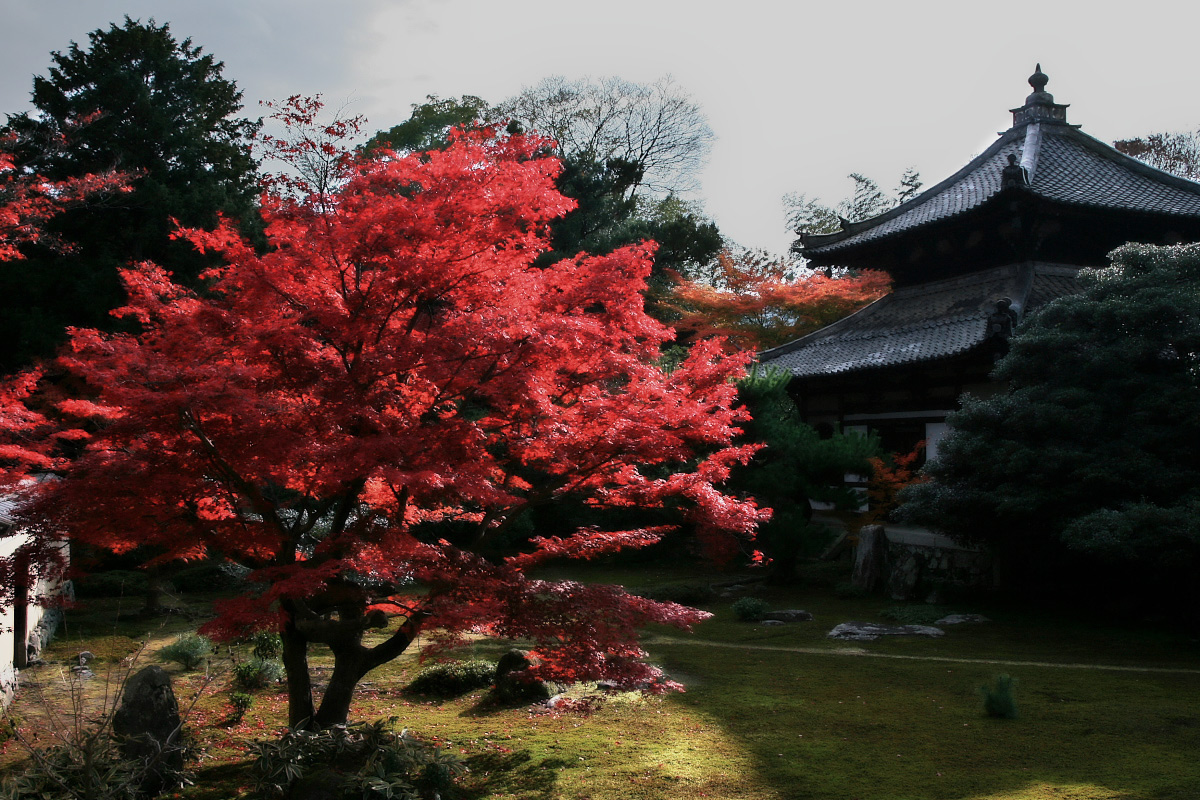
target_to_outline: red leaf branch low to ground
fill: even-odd
[[[505,558],[496,548],[522,512],[573,497],[598,508],[678,507],[714,552],[747,539],[767,512],[719,490],[732,465],[745,462],[756,448],[731,444],[744,414],[732,404],[748,357],[725,355],[713,343],[699,343],[680,367],[667,374],[654,363],[673,333],[642,311],[653,246],[633,247],[535,270],[530,263],[547,248],[546,225],[572,206],[553,186],[561,167],[538,138],[475,132],[460,134],[446,150],[401,157],[383,150],[367,160],[345,154],[322,162],[335,169],[330,181],[261,199],[270,247],[261,255],[227,223],[212,232],[184,232],[197,247],[222,254],[226,265],[210,272],[211,291],[197,296],[153,264],[134,265],[123,274],[130,300],[119,312],[140,322],[137,336],[77,330],[55,369],[70,376],[51,387],[32,373],[3,387],[0,425],[9,480],[50,468],[60,479],[44,482],[23,511],[26,526],[48,545],[62,536],[121,553],[140,546],[161,562],[218,556],[252,565],[263,589],[224,603],[207,632],[230,638],[260,627],[282,631],[292,725],[344,722],[356,684],[366,673],[404,651],[423,627],[446,633],[483,632],[535,641],[544,676],[644,684],[658,678],[637,644],[637,627],[653,622],[687,627],[705,614],[628,595],[618,588],[533,580],[524,571],[547,557],[590,557],[657,541],[663,530],[581,531],[572,536],[531,540],[521,554]],[[336,666],[319,708],[314,706],[306,655],[310,643],[330,646]],[[362,638],[368,629],[385,629],[385,641],[368,648]],[[310,121],[314,108],[296,100],[288,112]],[[55,395],[63,386],[87,387],[80,397]]]

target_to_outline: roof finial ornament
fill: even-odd
[[[1059,122],[1066,123],[1066,105],[1055,103],[1053,95],[1046,91],[1046,86],[1049,80],[1048,76],[1042,72],[1040,61],[1034,72],[1027,80],[1034,91],[1026,98],[1024,106],[1018,109],[1011,109],[1014,115],[1013,126],[1033,121]]]
[[[1029,83],[1035,92],[1044,92],[1049,79],[1047,75],[1043,73],[1039,62],[1036,66],[1035,73],[1028,78]]]

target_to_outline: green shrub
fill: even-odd
[[[355,797],[365,800],[422,800],[442,796],[465,771],[465,765],[457,756],[421,742],[405,731],[398,733],[391,730],[393,720],[339,725],[317,732],[298,730],[289,731],[278,741],[255,743],[255,797],[282,798],[293,796],[295,784],[321,785],[327,796]]]
[[[236,664],[233,669],[235,686],[248,690],[260,689],[279,681],[284,675],[284,667],[279,661],[259,658],[253,658],[248,661]]]
[[[497,662],[482,660],[439,662],[425,668],[407,685],[406,691],[417,694],[439,697],[456,697],[472,690],[490,687],[495,681]]]
[[[160,652],[160,658],[181,664],[185,670],[194,670],[204,663],[213,652],[212,642],[206,637],[193,633],[189,633],[181,636],[173,643],[163,648]]]
[[[984,685],[980,687],[980,692],[983,698],[984,709],[987,715],[994,718],[1015,719],[1018,715],[1016,704],[1013,692],[1016,680],[1007,674],[999,674],[992,685]]]
[[[254,699],[251,694],[244,692],[232,692],[229,699],[232,710],[231,718],[233,722],[240,722],[253,705]]]
[[[744,597],[739,599],[732,604],[732,610],[738,619],[744,621],[758,621],[762,620],[770,608],[769,604],[765,601],[759,598],[751,597]]]
[[[148,581],[145,573],[133,570],[109,570],[79,577],[73,581],[76,594],[81,597],[130,597],[144,595],[148,589]]]
[[[899,624],[924,625],[931,625],[940,619],[954,612],[946,606],[919,604],[912,605],[898,605],[885,608],[879,612],[881,617]]]
[[[227,561],[205,561],[193,566],[185,568],[174,574],[171,579],[173,584],[181,591],[192,593],[201,593],[240,588],[245,585],[245,577],[251,571],[242,565]]]
[[[179,745],[163,750],[158,757],[134,758],[124,755],[108,727],[97,730],[84,730],[69,740],[50,747],[34,751],[29,762],[19,773],[5,777],[0,785],[0,800],[144,800],[147,796],[142,787],[150,783],[167,788],[179,788],[192,782],[190,773],[172,768],[169,753],[178,751]]]
[[[253,654],[255,658],[266,660],[278,659],[282,651],[282,642],[279,634],[267,631],[261,631],[254,634],[249,641],[253,647]]]
[[[636,594],[647,599],[663,602],[672,602],[692,606],[700,605],[710,602],[716,598],[716,593],[708,584],[681,583],[683,584],[669,584],[644,588],[637,591]]]
[[[839,582],[833,587],[834,593],[838,598],[845,599],[863,598],[872,595],[871,591],[848,581]]]
[[[23,721],[20,717],[9,713],[6,711],[0,719],[0,746],[17,737],[18,729]]]

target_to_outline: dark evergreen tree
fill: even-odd
[[[29,247],[26,260],[0,270],[0,335],[7,344],[0,369],[7,372],[32,357],[51,353],[67,325],[111,327],[108,311],[124,301],[115,270],[131,261],[152,260],[193,286],[212,260],[196,252],[189,243],[171,239],[175,225],[212,227],[220,211],[241,221],[250,233],[258,226],[254,201],[258,191],[256,165],[249,148],[256,124],[237,116],[242,96],[235,83],[222,77],[223,64],[187,40],[177,41],[167,26],[125,18],[124,23],[90,33],[86,50],[73,42],[68,52],[54,52],[48,76],[35,77],[32,98],[35,112],[9,116],[6,132],[17,136],[16,151],[24,166],[56,181],[117,168],[132,177],[133,192],[65,212],[50,223],[51,233],[71,247],[68,253]]]
[[[1189,587],[1192,603],[1196,600],[1194,573],[1200,566],[1200,344],[1200,245],[1161,248],[1128,244],[1114,252],[1112,267],[1080,273],[1083,292],[1056,300],[1022,323],[995,375],[1007,389],[989,398],[966,398],[960,411],[949,418],[952,430],[939,446],[939,457],[925,467],[932,481],[906,489],[902,514],[909,520],[996,548],[1010,582],[1036,590],[1100,585],[1107,594],[1125,596],[1132,586],[1143,596],[1158,596],[1159,589]]]
[[[766,444],[749,464],[736,470],[731,478],[730,488],[753,496],[760,504],[774,509],[772,520],[759,526],[756,543],[769,559],[769,579],[774,583],[789,583],[795,580],[798,560],[804,556],[815,556],[828,541],[828,531],[814,522],[811,501],[829,502],[843,508],[856,508],[862,499],[844,486],[844,477],[847,472],[866,474],[870,471],[869,459],[879,454],[878,440],[857,435],[836,433],[824,438],[812,427],[803,422],[786,388],[791,376],[787,373],[756,371],[738,384],[740,398],[754,417],[745,427],[746,439]]]
[[[365,144],[367,151],[386,145],[399,152],[418,152],[444,148],[447,143],[447,135],[452,128],[466,127],[489,118],[488,104],[477,96],[465,95],[458,99],[452,98],[443,99],[433,95],[427,95],[427,103],[411,105],[413,110],[409,119],[385,131],[380,131]]]

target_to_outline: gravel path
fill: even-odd
[[[861,648],[833,648],[795,647],[706,641],[694,639],[655,635],[644,639],[643,644],[647,646],[660,645],[672,645],[714,647],[734,649],[798,653],[813,655],[859,657],[932,662],[1008,666],[1022,666],[1141,673],[1200,675],[1200,669],[1160,667],[1147,667],[1078,663],[1062,663],[1018,660],[962,658],[935,656],[894,654],[871,652]]]

